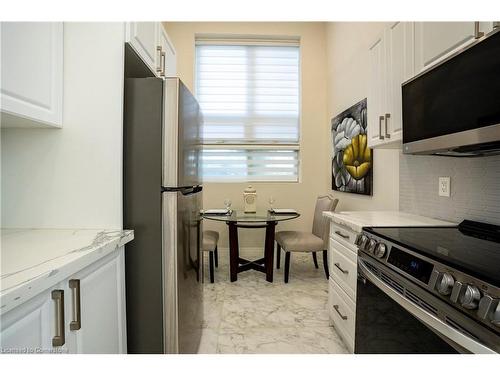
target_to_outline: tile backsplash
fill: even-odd
[[[458,222],[468,219],[500,225],[500,156],[468,158],[460,158],[433,156],[421,156],[400,154],[399,174],[400,182],[400,191],[399,200],[400,210],[431,217]],[[438,177],[451,176],[451,197],[438,196]]]

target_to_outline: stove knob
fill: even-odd
[[[437,291],[442,295],[447,295],[451,294],[455,281],[452,275],[448,273],[444,272],[446,273],[440,273],[438,276],[436,286]]]
[[[500,300],[486,295],[481,298],[478,307],[478,311],[477,313],[479,318],[485,320],[489,321],[498,327],[500,327]]]
[[[360,241],[359,247],[361,250],[365,250],[368,243],[369,239],[366,235],[362,235]]]
[[[358,247],[359,246],[366,242],[367,238],[367,236],[362,234],[358,236],[355,243]]]
[[[383,243],[379,243],[376,247],[374,253],[375,256],[379,258],[383,258],[385,256],[387,248],[385,244]]]
[[[500,303],[498,299],[496,302],[496,309],[490,314],[490,318],[492,325],[493,323],[496,327],[500,328]]]
[[[374,253],[374,251],[377,245],[377,243],[374,239],[370,239],[369,243],[368,244],[367,249],[370,253]]]
[[[459,299],[462,306],[463,307],[467,309],[473,309],[477,308],[479,302],[481,297],[481,294],[478,288],[472,285],[468,284],[463,289],[460,295]]]

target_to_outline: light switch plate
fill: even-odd
[[[439,177],[439,181],[438,192],[439,196],[448,197],[450,197],[450,177]]]

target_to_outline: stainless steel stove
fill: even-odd
[[[500,353],[500,227],[465,220],[457,227],[418,227],[364,228],[363,233],[358,239],[358,278],[355,353],[451,353],[455,352]],[[385,320],[374,317],[372,311],[390,318]]]

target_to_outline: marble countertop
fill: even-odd
[[[377,227],[400,226],[456,226],[456,223],[426,217],[407,213],[399,211],[344,211],[340,212],[323,212],[323,216],[328,218],[337,224],[345,226],[357,232],[361,232],[363,227],[368,227],[372,226]]]
[[[4,313],[63,280],[133,240],[134,236],[133,230],[62,229],[0,229],[1,242],[0,253],[0,314]]]

